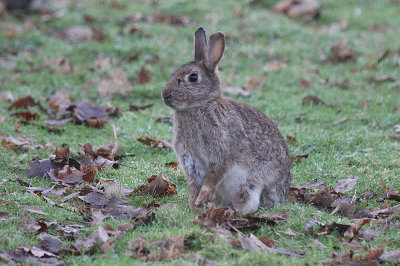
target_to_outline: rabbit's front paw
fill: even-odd
[[[210,187],[206,186],[203,185],[195,202],[195,206],[197,207],[201,207],[205,204],[215,199],[215,195],[214,190],[213,191]]]

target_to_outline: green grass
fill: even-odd
[[[20,54],[9,59],[16,67],[0,67],[0,91],[9,90],[17,97],[28,95],[43,102],[57,90],[68,88],[73,100],[87,100],[101,104],[108,102],[125,110],[120,118],[114,119],[101,130],[80,125],[66,124],[62,134],[52,134],[34,125],[21,125],[19,135],[14,130],[16,123],[7,110],[9,103],[0,102],[0,116],[7,116],[6,121],[0,125],[0,136],[15,135],[33,136],[39,145],[51,141],[56,147],[67,143],[72,150],[77,151],[79,143],[105,144],[114,140],[110,123],[115,124],[123,152],[135,153],[137,157],[121,160],[131,167],[101,172],[100,177],[113,178],[133,188],[154,174],[161,172],[177,185],[178,196],[157,199],[157,203],[171,203],[177,207],[158,210],[152,223],[142,226],[116,242],[114,249],[110,254],[63,256],[64,260],[72,264],[141,264],[124,254],[133,237],[144,237],[152,241],[178,235],[194,237],[193,251],[187,251],[182,258],[164,263],[182,265],[195,264],[195,252],[221,265],[244,264],[262,265],[269,264],[283,265],[314,264],[334,252],[346,252],[336,234],[319,237],[305,236],[304,224],[312,218],[325,222],[349,221],[337,214],[333,215],[309,206],[288,203],[263,212],[290,211],[289,219],[281,225],[274,227],[275,232],[290,228],[300,234],[296,236],[278,235],[264,227],[255,235],[275,238],[277,246],[311,250],[304,258],[255,253],[233,248],[221,240],[209,244],[209,237],[214,233],[190,221],[196,216],[189,208],[187,201],[188,190],[182,172],[165,168],[163,163],[177,160],[172,151],[152,149],[135,140],[143,135],[172,140],[172,126],[154,121],[159,117],[174,113],[161,103],[160,94],[169,76],[176,67],[193,59],[193,33],[198,26],[203,26],[209,34],[217,30],[225,33],[227,44],[224,56],[220,64],[222,85],[234,77],[233,86],[242,86],[251,75],[257,77],[263,85],[261,90],[253,93],[249,98],[233,97],[239,101],[251,104],[267,114],[277,124],[283,135],[291,135],[297,137],[297,143],[289,144],[290,154],[310,154],[307,160],[293,166],[293,184],[298,185],[318,178],[333,186],[337,180],[357,176],[356,196],[370,189],[381,194],[381,176],[388,188],[400,190],[400,141],[382,138],[394,134],[393,126],[400,123],[400,101],[400,7],[387,0],[321,1],[323,12],[320,20],[313,22],[303,18],[295,20],[269,11],[273,4],[266,0],[252,1],[190,1],[164,0],[157,4],[150,4],[158,1],[73,1],[65,16],[44,23],[37,14],[31,17],[39,29],[16,34],[13,38],[8,38],[0,32],[0,56],[5,57],[8,50],[20,50]],[[118,68],[116,63],[138,52],[139,59],[120,65],[133,85],[127,96],[112,96],[106,100],[96,97],[96,87],[83,92],[82,87],[89,78],[105,75],[99,71],[89,71],[88,68],[98,56],[113,58],[113,68]],[[21,205],[36,205],[49,214],[45,220],[69,224],[68,217],[81,221],[83,217],[65,209],[50,206],[39,197],[26,192],[18,183],[9,182],[0,186],[0,197],[8,202],[1,210],[18,217],[22,211]],[[6,149],[0,145],[0,180],[19,177],[33,186],[50,186],[50,181],[24,178],[28,163],[35,156],[46,158],[51,152],[46,150]],[[73,25],[86,25],[82,14],[89,14],[98,20],[93,24],[108,36],[104,41],[74,44],[45,34],[52,29],[60,30]],[[189,16],[192,23],[188,27],[140,22],[135,25],[144,32],[145,36],[129,34],[117,24],[121,19],[138,11],[147,16],[153,13],[164,13]],[[38,241],[36,236],[28,233],[15,222],[10,224],[0,223],[0,248],[6,250],[15,248],[22,243],[30,246]],[[347,38],[357,57],[356,61],[337,64],[321,64],[320,53],[328,57],[330,46],[342,38]],[[74,75],[54,73],[47,69],[31,72],[27,60],[32,61],[34,66],[41,67],[44,57],[65,57],[77,71]],[[384,243],[385,249],[400,248],[400,235],[396,227],[391,229],[372,242],[361,242],[364,247]],[[302,99],[309,94],[317,96],[329,104],[339,104],[337,108],[301,105]],[[377,65],[377,70],[352,73],[351,69],[374,63],[387,49],[394,52]],[[266,72],[262,69],[270,60],[288,57],[287,67],[273,72]],[[347,77],[350,82],[348,90],[325,85],[324,80],[330,77],[341,80]],[[330,35],[325,29],[330,23],[348,20],[348,28]],[[397,81],[377,84],[367,82],[371,75],[392,75]],[[151,71],[152,83],[139,85],[139,73],[142,65]],[[133,196],[128,203],[143,207],[152,201],[150,197]],[[142,104],[155,103],[152,108],[136,112],[127,111],[129,104]],[[358,209],[379,206],[380,202],[373,200],[359,204]],[[387,25],[387,32],[373,32],[369,29],[374,25]],[[315,249],[311,241],[316,238],[328,248],[321,250]],[[13,17],[1,21],[22,25],[24,22]],[[313,83],[309,88],[300,88],[302,78]],[[117,225],[127,221],[106,220],[104,224]],[[301,123],[296,123],[295,118],[302,113],[307,113]],[[112,2],[121,3],[123,9],[109,8]],[[159,56],[159,62],[152,64],[148,62],[155,56]],[[332,123],[345,117],[347,122],[337,125]],[[361,151],[368,147],[375,149],[367,154]],[[363,100],[368,103],[368,108],[363,110]],[[36,220],[41,215],[27,214]],[[237,10],[241,10],[243,17],[235,15]],[[20,157],[24,154],[28,156],[20,163]],[[13,75],[17,72],[21,74],[17,80]],[[88,228],[85,232],[91,232],[96,228]],[[42,113],[39,123],[46,118]],[[31,51],[30,56],[21,52]]]

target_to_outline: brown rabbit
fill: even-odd
[[[206,36],[203,28],[199,28],[195,33],[194,47],[195,51],[194,60],[177,68],[171,76],[162,93],[162,98],[165,104],[175,110],[174,117],[174,148],[189,185],[189,203],[191,208],[200,207],[209,202],[213,202],[222,207],[230,206],[243,213],[255,212],[261,206],[271,207],[275,204],[284,202],[289,192],[291,178],[289,153],[284,139],[275,124],[260,111],[253,107],[222,96],[218,74],[217,65],[223,54],[225,45],[224,36],[221,32],[211,35],[207,46]]]

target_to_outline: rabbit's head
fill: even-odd
[[[217,68],[217,65],[223,54],[225,45],[224,36],[220,31],[211,35],[207,46],[206,36],[204,29],[200,27],[195,33],[194,50],[194,60],[179,67],[173,72],[162,93],[162,98],[165,104],[176,110],[184,110],[203,105],[221,95],[220,84]]]

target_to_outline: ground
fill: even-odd
[[[155,219],[149,224],[143,225],[116,242],[113,250],[106,254],[65,255],[62,259],[71,264],[89,263],[93,265],[136,263],[125,251],[134,237],[145,237],[151,241],[163,239],[177,235],[192,236],[192,248],[179,259],[159,262],[178,265],[194,264],[194,254],[198,253],[220,265],[269,264],[283,265],[314,264],[334,252],[345,252],[337,233],[318,237],[305,235],[304,224],[312,218],[325,222],[349,222],[347,218],[303,204],[287,203],[271,209],[262,209],[258,213],[290,211],[287,221],[270,230],[263,226],[255,235],[273,238],[277,246],[309,250],[305,257],[276,255],[252,252],[235,248],[223,241],[209,242],[213,232],[191,221],[196,215],[188,207],[188,188],[183,176],[183,172],[164,167],[164,163],[177,160],[172,150],[151,148],[136,140],[143,135],[172,141],[172,127],[166,123],[157,123],[156,118],[163,116],[172,116],[173,111],[162,104],[160,94],[174,68],[193,59],[193,32],[202,25],[209,34],[219,30],[226,35],[226,51],[219,65],[222,86],[242,87],[252,77],[261,84],[249,97],[230,95],[237,100],[257,107],[274,121],[283,135],[295,136],[298,141],[287,144],[291,155],[309,154],[308,158],[292,165],[292,185],[299,185],[317,178],[334,187],[337,180],[355,176],[359,178],[353,193],[358,196],[369,189],[382,194],[381,177],[388,188],[400,190],[400,141],[387,136],[400,136],[393,128],[400,123],[400,15],[400,4],[390,0],[321,1],[322,11],[318,20],[312,20],[307,16],[293,19],[270,11],[277,1],[130,1],[124,0],[104,1],[70,1],[66,14],[43,22],[43,15],[29,14],[37,28],[8,35],[0,29],[0,59],[5,58],[14,50],[20,53],[0,62],[0,91],[10,91],[16,97],[31,95],[35,100],[44,101],[56,91],[67,88],[72,100],[87,100],[99,104],[109,103],[124,110],[121,117],[112,119],[101,129],[70,123],[65,125],[63,133],[50,133],[37,125],[47,117],[43,114],[35,123],[21,124],[19,133],[15,132],[16,121],[7,109],[11,103],[0,101],[0,116],[7,117],[0,127],[0,137],[23,135],[33,137],[41,146],[50,141],[57,147],[65,144],[77,152],[79,143],[103,144],[113,141],[112,123],[116,126],[122,153],[136,153],[135,157],[124,158],[121,162],[129,166],[97,173],[101,177],[112,178],[132,188],[158,173],[164,173],[177,187],[178,195],[156,199],[157,204],[170,204],[156,211]],[[19,183],[7,182],[0,186],[0,193],[3,205],[0,210],[18,218],[22,211],[21,205],[37,205],[47,213],[46,220],[62,223],[80,223],[83,219],[80,214],[48,204],[35,194],[26,192]],[[0,145],[0,181],[20,178],[35,187],[52,185],[49,180],[29,179],[24,176],[30,160],[35,157],[46,158],[52,151],[44,149],[7,149]],[[88,70],[98,56],[112,59],[112,69],[123,69],[132,85],[125,96],[114,94],[106,98],[98,97],[96,86],[82,89],[88,79],[107,76],[99,70]],[[58,37],[54,33],[75,25],[88,25],[84,13],[94,18],[93,26],[105,34],[106,39],[75,43]],[[32,245],[38,241],[37,236],[26,232],[15,223],[8,224],[0,222],[0,247],[4,250],[16,248],[19,244]],[[146,17],[156,13],[189,17],[189,25],[174,25],[143,20],[135,23],[136,31],[119,23],[124,17],[139,13]],[[337,63],[322,61],[331,55],[330,47],[343,38],[348,39],[348,46],[354,51],[356,59]],[[63,57],[74,67],[74,74],[57,73],[45,67],[35,72],[31,66],[41,67],[45,58]],[[373,241],[360,243],[365,247],[381,244],[387,249],[400,247],[400,230],[393,228]],[[136,206],[145,206],[151,202],[151,196],[133,196],[127,202]],[[302,99],[308,95],[315,95],[328,105],[302,105]],[[339,81],[349,78],[348,88],[342,88],[325,84],[328,78]],[[149,70],[152,81],[139,84],[139,74],[142,66]],[[374,199],[359,203],[357,210],[378,206],[382,203]],[[0,22],[23,25],[23,20],[14,16],[0,18]],[[129,111],[129,104],[155,104],[150,108],[139,111]],[[265,67],[274,60],[286,61],[285,66],[273,71]],[[347,27],[330,33],[329,25],[347,20]],[[394,81],[370,82],[370,76],[381,77],[386,75],[393,77]],[[108,219],[103,224],[115,226],[127,221]],[[376,64],[376,70],[353,71],[369,64]],[[317,249],[311,242],[316,238],[325,245],[325,249]],[[289,228],[296,232],[296,236],[276,234]],[[378,61],[386,50],[391,51],[385,59]],[[61,5],[51,7],[56,11],[66,9]],[[130,61],[126,59],[137,53],[139,58]],[[88,234],[96,228],[89,227],[82,232]],[[301,114],[305,115],[299,123],[296,119]],[[36,219],[42,216],[36,214],[28,214]]]

